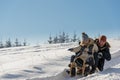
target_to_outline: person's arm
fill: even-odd
[[[81,47],[82,46],[78,46],[78,47],[68,49],[69,51],[74,52],[76,53],[80,51]]]
[[[98,47],[95,43],[94,46],[94,52],[93,50],[94,53],[98,52]]]
[[[103,54],[104,60],[105,58],[108,62],[109,61],[111,60],[111,56],[109,48],[104,49],[106,50],[101,51]]]

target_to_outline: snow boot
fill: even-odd
[[[82,69],[79,67],[77,67],[77,75],[82,75]]]
[[[70,70],[70,76],[73,77],[77,74],[76,73],[75,63],[71,63]]]
[[[90,66],[89,66],[85,68],[85,71],[84,76],[88,76],[86,75],[90,74],[90,69],[91,71]]]
[[[70,74],[70,70],[66,70],[67,73]]]
[[[73,77],[76,75],[76,68],[71,68],[70,72],[70,76]]]
[[[90,71],[90,75],[91,74],[95,73],[96,69],[96,67],[94,66],[92,66],[92,70]]]

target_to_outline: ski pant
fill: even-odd
[[[98,53],[95,53],[94,56],[95,61],[95,65],[93,65],[93,69],[96,69],[97,66],[99,70],[102,71],[103,71],[104,64],[105,60],[104,57],[100,58],[98,58]]]
[[[97,66],[100,71],[103,71],[105,59],[104,58],[100,58],[102,59],[99,59],[98,64]]]

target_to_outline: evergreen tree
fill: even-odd
[[[53,41],[53,43],[58,43],[58,37],[56,36]]]
[[[12,45],[10,39],[10,37],[8,41],[6,41],[6,47],[12,47]]]
[[[52,40],[51,34],[48,41],[50,45],[51,44],[52,44],[53,41]]]
[[[69,36],[70,35],[66,34],[65,41],[67,44],[69,41]]]
[[[72,41],[75,42],[78,40],[76,39],[77,37],[78,36],[74,33]]]
[[[62,35],[60,33],[59,36],[58,43],[62,43]]]
[[[59,35],[59,43],[64,43],[65,41],[65,32],[63,32],[63,33]]]
[[[15,46],[18,47],[19,45],[18,39],[16,38],[15,42]]]
[[[71,41],[71,42],[75,42],[80,40],[78,39],[76,34],[74,33],[73,37],[74,38],[70,39],[68,34],[65,34],[65,32],[61,33],[60,32],[59,36],[54,37],[52,41],[52,39],[51,34],[48,41],[50,44],[53,43],[65,43],[66,42],[67,43]]]
[[[2,41],[0,43],[0,48],[4,48]]]
[[[24,38],[23,46],[26,46],[27,43],[25,39]]]
[[[62,43],[65,43],[66,38],[65,40],[66,36],[65,38],[65,32],[63,32],[62,37]]]

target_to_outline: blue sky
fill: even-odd
[[[14,40],[16,38],[23,40],[21,39],[26,39],[31,43],[48,41],[47,40],[50,34],[53,36],[55,36],[61,32],[63,32],[63,31],[71,35],[71,37],[74,32],[76,32],[77,35],[78,33],[78,37],[82,35],[81,34],[82,32],[86,32],[88,35],[92,37],[97,35],[100,34],[104,34],[108,36],[109,37],[113,37],[120,36],[120,31],[119,33],[120,27],[120,0],[0,0],[0,37],[3,41],[9,38],[13,39]]]

